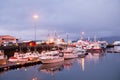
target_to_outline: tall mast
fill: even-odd
[[[96,35],[94,35],[94,42],[96,42]]]
[[[55,41],[57,38],[57,34],[55,30]]]

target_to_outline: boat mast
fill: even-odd
[[[68,46],[68,33],[66,33],[67,39],[67,48]]]
[[[55,36],[54,34],[55,38],[55,42],[57,38],[57,34],[55,30]]]
[[[94,35],[94,42],[96,42],[96,35]]]
[[[85,32],[82,32],[81,35],[81,40],[85,40],[84,39]]]
[[[88,41],[90,41],[90,37],[88,37]]]

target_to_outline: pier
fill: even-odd
[[[6,62],[8,63],[4,65],[0,65],[0,72],[3,71],[14,69],[21,68],[21,67],[25,67],[33,65],[40,64],[42,62],[39,60],[35,60],[37,61],[33,61],[21,62],[16,62],[12,63],[10,62]]]
[[[40,53],[42,52],[40,51],[47,50],[51,50],[52,48],[61,49],[65,48],[67,46],[65,45],[59,46],[52,44],[48,45],[47,44],[43,45],[31,46],[26,45],[12,46],[4,46],[0,47],[0,50],[4,50],[5,55],[9,56],[8,57],[8,58],[14,55],[13,54],[17,49],[18,52],[22,51],[23,52],[27,52],[27,51],[29,47],[30,51],[35,51],[35,49]],[[7,63],[3,65],[0,65],[0,72],[3,71],[12,70],[10,69],[15,69],[23,67],[31,66],[32,65],[41,64],[41,61],[39,60],[34,60],[34,61],[20,62],[8,62],[7,60]],[[95,52],[99,50],[97,50],[89,50],[86,52]],[[109,45],[106,47],[111,47],[109,48],[113,47],[113,45]],[[100,51],[101,52],[103,52],[102,48]]]
[[[29,48],[30,51],[35,51],[35,49],[40,53],[42,52],[40,51],[47,50],[51,50],[52,48],[61,49],[65,46],[59,46],[59,47],[53,44],[49,44],[51,45],[38,45],[33,47],[33,46],[24,45],[20,46],[4,46],[0,47],[0,50],[4,50],[4,54],[7,55],[7,58],[11,57],[12,56],[13,56],[15,51],[21,52],[25,52],[23,53],[27,52],[28,48]],[[0,65],[0,72],[3,71],[14,69],[21,68],[22,67],[33,66],[31,65],[41,64],[41,62],[38,58],[38,60],[35,60],[23,62],[11,62],[7,61],[6,64]]]

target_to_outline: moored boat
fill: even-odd
[[[120,41],[114,41],[113,44],[115,46],[120,46]]]
[[[68,59],[77,58],[79,56],[75,53],[64,53],[64,59]]]
[[[26,55],[25,56],[31,61],[39,60],[39,58],[40,54],[37,52],[28,52],[24,54]]]
[[[40,57],[40,61],[43,63],[55,63],[59,62],[64,61],[64,57],[58,55],[60,54],[62,54],[57,51],[46,51],[48,52],[44,52],[44,55]]]
[[[77,45],[74,50],[74,54],[75,52],[78,56],[79,57],[84,57],[89,53],[86,52],[86,48],[85,50],[82,46],[78,45],[80,46]]]
[[[62,52],[64,53],[64,59],[70,59],[78,57],[78,55],[77,54],[72,51],[74,51],[73,48],[66,48],[68,49],[64,49]]]
[[[103,52],[103,49],[102,49],[100,44],[96,42],[95,42],[91,43],[91,44],[87,46],[87,52],[91,52],[92,53],[96,52],[99,53]]]
[[[16,53],[15,51],[14,56],[11,57],[7,60],[10,62],[16,62],[21,61],[19,62],[23,61],[24,62],[30,60],[24,55],[26,54],[21,54],[17,52]]]

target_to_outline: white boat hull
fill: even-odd
[[[78,57],[84,57],[89,53],[84,53],[80,52],[76,54],[78,54]]]
[[[23,59],[19,59],[18,61],[23,62],[27,62],[28,60],[28,58],[21,58]]]
[[[10,57],[8,61],[11,62],[16,62],[21,61],[19,62],[24,62],[28,61],[28,58],[18,58],[20,59],[12,57],[11,58]]]
[[[55,58],[51,59],[53,58],[50,58],[46,59],[48,58],[44,59],[40,59],[42,63],[55,63],[59,62],[64,61],[64,58],[62,57],[58,57],[60,58]]]
[[[70,59],[78,57],[78,55],[77,54],[69,53],[65,54],[67,53],[64,54],[64,59]]]

